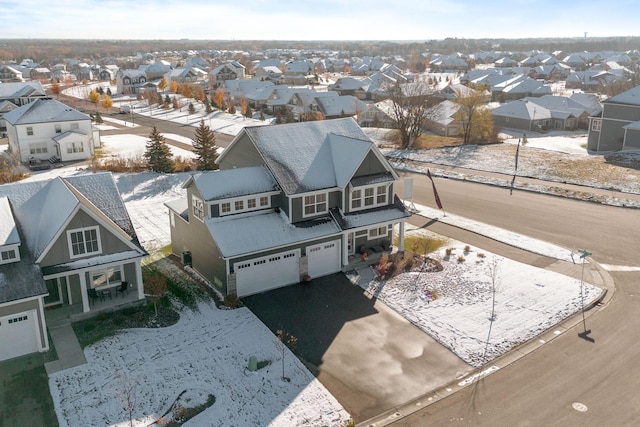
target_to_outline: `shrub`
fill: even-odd
[[[451,256],[453,252],[453,249],[451,248],[447,248],[445,251],[445,252],[447,256]]]
[[[458,262],[461,263],[465,261],[465,258],[462,256],[458,256],[457,259]]]
[[[464,252],[467,253],[471,252],[470,251],[470,246],[468,245],[467,244],[464,248]]]
[[[224,295],[224,304],[226,307],[233,308],[238,308],[242,306],[242,304],[239,298],[234,294]]]
[[[483,253],[478,253],[477,256],[479,258],[485,258],[485,254]]]

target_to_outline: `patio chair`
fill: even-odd
[[[123,281],[120,286],[119,285],[116,289],[116,296],[118,293],[122,293],[123,299],[126,292],[127,294],[129,285],[128,282],[124,281]]]
[[[102,301],[105,301],[105,297],[102,293],[98,293],[95,289],[91,288],[92,289],[88,289],[88,295],[91,299],[93,304],[95,304],[96,300],[99,299]]]

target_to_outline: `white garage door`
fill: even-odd
[[[341,270],[340,249],[340,240],[333,241],[307,247],[306,250],[308,261],[308,267],[309,275],[313,278],[335,273]]]
[[[289,251],[260,258],[253,259],[244,263],[235,265],[237,294],[241,297],[258,293],[268,290],[295,283],[300,282],[299,267],[300,250],[298,250]]]
[[[39,351],[39,341],[35,310],[29,310],[21,313],[3,317],[0,317],[0,360],[4,360]]]

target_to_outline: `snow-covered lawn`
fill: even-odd
[[[284,352],[285,374],[291,381],[282,381],[282,352],[277,348],[275,337],[248,309],[221,310],[212,305],[201,303],[198,311],[182,310],[179,322],[168,328],[127,330],[84,349],[88,364],[54,374],[48,379],[60,426],[129,426],[125,390],[132,390],[134,426],[148,426],[164,414],[184,390],[195,396],[215,395],[215,404],[188,422],[188,426],[344,426],[349,419],[349,415],[335,399],[288,349]],[[258,361],[270,361],[269,366],[250,372],[247,368],[250,356],[255,356]]]
[[[563,275],[517,262],[471,247],[466,252],[464,243],[450,241],[448,245],[428,256],[439,261],[444,269],[439,272],[418,272],[404,273],[387,280],[376,279],[372,268],[358,270],[358,276],[350,279],[434,338],[472,366],[478,367],[508,351],[519,344],[528,341],[581,309],[582,305],[587,305],[600,296],[602,289],[586,284],[581,288],[581,281]],[[430,233],[417,229],[412,229],[410,233]],[[495,288],[495,307],[492,302]],[[452,249],[451,254],[446,254],[446,249]],[[494,321],[489,320],[494,313]]]
[[[129,134],[117,134],[115,135],[106,135],[101,137],[104,153],[107,157],[111,156],[116,157],[143,157],[146,148],[146,144],[150,139],[144,136]],[[179,156],[185,158],[195,158],[195,152],[169,145],[169,149],[174,157]],[[167,138],[177,137],[177,135],[161,134]],[[184,142],[182,140],[178,142]]]

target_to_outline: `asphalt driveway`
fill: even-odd
[[[359,286],[352,284],[342,273],[314,279],[310,283],[294,285],[241,299],[275,334],[280,328],[297,338],[295,353],[353,417],[356,422],[361,422],[420,396],[444,385],[473,369],[454,354],[382,303],[368,297]]]

